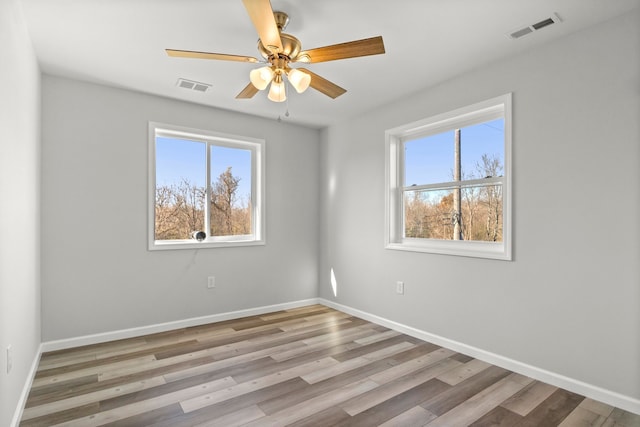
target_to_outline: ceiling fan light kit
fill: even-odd
[[[289,81],[298,93],[302,93],[309,87],[311,80],[311,76],[304,72],[297,69],[289,69],[287,76]]]
[[[302,51],[300,42],[296,37],[282,32],[290,20],[285,12],[273,11],[269,0],[243,0],[244,5],[259,36],[258,51],[265,60],[261,61],[253,57],[206,52],[166,49],[168,56],[179,57],[246,62],[252,63],[265,62],[269,64],[250,71],[250,84],[237,95],[237,99],[250,99],[259,91],[265,90],[270,84],[268,99],[275,102],[282,102],[286,100],[285,77],[298,93],[303,93],[309,86],[334,99],[346,92],[343,88],[306,69],[292,68],[288,64],[298,62],[309,64],[385,53],[382,37],[380,36]]]
[[[273,79],[275,74],[270,66],[266,66],[256,69],[252,70],[250,73],[250,80],[253,85],[259,90],[264,90],[269,84]]]
[[[286,99],[286,94],[284,82],[281,74],[277,74],[274,80],[271,85],[268,95],[268,99],[274,102],[284,102]]]

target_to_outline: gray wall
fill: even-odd
[[[321,297],[472,346],[635,398],[640,398],[640,208],[639,87],[640,17],[638,11],[518,56],[462,75],[431,89],[407,96],[402,101],[330,128],[322,132]],[[514,261],[510,262],[384,250],[384,130],[486,99],[513,91],[514,217]],[[338,285],[337,298],[332,295],[329,273],[334,268]],[[395,295],[396,280],[405,281],[405,295]]]
[[[47,76],[43,80],[42,251],[42,332],[44,341],[75,337],[317,297],[318,270],[319,152],[319,131],[306,128],[112,88]],[[148,121],[152,121],[266,139],[266,246],[189,250],[147,251],[147,185]],[[216,289],[208,290],[206,285],[209,274],[216,276]]]
[[[0,129],[2,133],[0,140],[0,425],[9,426],[40,343],[40,272],[39,229],[40,169],[40,77],[38,67],[24,23],[20,6],[16,0],[2,0],[0,4],[0,44],[2,51],[0,70]],[[13,349],[13,370],[7,375],[6,349],[10,344]]]

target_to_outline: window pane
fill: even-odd
[[[231,236],[252,234],[251,213],[251,188],[252,184],[251,173],[251,150],[216,146],[211,146],[211,189],[210,236]]]
[[[499,119],[467,127],[461,129],[461,175],[462,179],[477,179],[481,178],[503,176],[504,154],[504,119]]]
[[[454,131],[450,131],[409,141],[404,143],[405,155],[405,172],[404,185],[406,186],[453,181],[454,149]]]
[[[459,226],[458,231],[462,240],[502,242],[502,185],[498,185],[468,187],[457,190],[438,190],[408,191],[404,192],[404,236],[408,238],[425,238],[445,240],[454,240],[455,226],[457,221]],[[460,207],[456,209],[455,197],[458,190],[460,194]]]
[[[404,186],[419,185],[454,181],[454,175],[455,131],[450,131],[404,142],[405,156],[405,166]],[[502,176],[504,161],[504,120],[503,118],[466,127],[460,129],[460,138],[461,180],[484,178],[490,176]]]
[[[206,189],[206,143],[173,138],[161,137],[156,138],[155,240],[174,240],[191,238],[192,232],[204,230],[204,213]]]

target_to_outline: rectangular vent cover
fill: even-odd
[[[206,92],[212,85],[205,83],[198,82],[181,78],[179,78],[177,82],[177,86],[183,88],[192,90],[200,92]]]
[[[562,21],[559,16],[554,12],[550,17],[540,20],[533,24],[518,28],[506,34],[508,38],[513,39],[517,39],[549,26],[555,23],[561,23]]]

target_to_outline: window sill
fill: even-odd
[[[505,244],[501,243],[470,241],[444,241],[417,239],[405,239],[401,242],[389,243],[385,245],[385,249],[437,254],[489,259],[503,260],[510,261],[512,258],[510,251],[505,248]]]
[[[263,246],[267,243],[263,240],[240,240],[218,241],[213,241],[195,242],[192,240],[178,240],[174,241],[157,241],[150,243],[148,251],[165,250],[199,249],[227,248],[236,247],[259,246]]]

